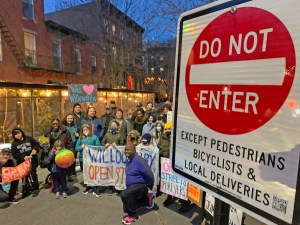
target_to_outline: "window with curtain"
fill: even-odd
[[[35,65],[37,64],[36,47],[36,36],[33,34],[26,32],[24,32],[24,36],[25,52],[25,56],[28,64],[31,65]]]
[[[52,44],[53,54],[53,65],[54,69],[59,70],[63,69],[62,68],[61,59],[61,44],[57,42],[53,42]]]
[[[28,19],[33,20],[34,18],[34,5],[33,0],[23,0],[23,16]]]
[[[76,73],[81,73],[82,70],[81,65],[81,50],[79,49],[75,49],[75,59]]]

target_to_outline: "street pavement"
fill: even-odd
[[[30,196],[24,199],[20,199],[20,203],[16,205],[8,205],[1,207],[0,212],[1,224],[10,225],[86,225],[115,225],[122,224],[121,219],[125,215],[122,210],[122,203],[120,198],[115,193],[111,196],[105,193],[100,197],[96,197],[91,194],[84,195],[82,192],[83,188],[82,183],[82,175],[79,171],[76,181],[68,184],[70,190],[67,198],[56,199],[54,193],[49,193],[49,189],[45,189],[41,183],[41,189],[40,194],[36,197]],[[162,202],[167,198],[165,194],[155,199],[155,205],[152,210],[143,209],[138,212],[141,216],[140,220],[134,223],[136,225],[185,225],[185,224],[200,225],[202,216],[200,208],[194,206],[188,213],[181,214],[176,211],[180,208],[180,203],[176,202],[167,208],[163,206]],[[38,169],[39,182],[43,182],[48,173],[48,169]]]

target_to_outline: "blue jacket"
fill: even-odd
[[[86,117],[83,118],[80,123],[80,131],[83,124],[89,124],[92,129],[92,122],[94,127],[93,133],[97,136],[99,140],[103,140],[102,139],[104,135],[105,126],[102,121],[101,119],[97,118],[96,117],[91,120],[90,118],[86,116]]]
[[[151,123],[151,125],[148,121],[143,127],[141,136],[146,133],[150,133],[154,131],[155,131],[155,129],[156,123]]]
[[[62,168],[58,166],[55,162],[55,155],[57,154],[49,154],[48,160],[50,161],[51,165],[51,172],[55,173],[60,172],[67,172],[67,169],[66,168]]]
[[[73,145],[75,146],[76,142],[76,139],[75,134],[77,131],[77,130],[76,126],[70,126],[66,125],[66,128],[69,132],[71,136]]]
[[[85,145],[100,146],[100,142],[97,136],[93,134],[91,138],[88,138],[84,136],[83,139],[78,138],[75,148],[76,152],[80,152],[79,159],[81,162],[83,159],[83,149],[81,149],[81,145],[83,144]]]
[[[126,167],[125,171],[126,177],[126,187],[128,188],[130,185],[135,184],[146,184],[148,185],[150,189],[152,189],[154,184],[154,177],[153,173],[145,160],[140,156],[136,153],[126,160]]]

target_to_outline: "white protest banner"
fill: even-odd
[[[229,219],[229,223],[227,224],[232,225],[242,225],[242,218],[243,212],[235,207],[231,206],[230,205]]]
[[[171,168],[171,161],[169,158],[165,158],[161,157],[161,172],[160,191],[168,194],[182,199],[187,200],[187,186],[188,184],[186,180],[181,178],[174,174]]]
[[[118,190],[122,190],[126,188],[125,175],[126,161],[126,157],[124,153],[124,146],[111,147],[111,146],[106,149],[103,147],[90,146],[86,146],[83,152],[83,173],[84,183],[93,186],[114,186]]]
[[[157,147],[151,146],[136,146],[136,152],[145,159],[147,163],[150,167],[154,175],[154,190],[152,191],[156,192],[157,186],[159,182],[159,150]]]
[[[114,147],[110,146],[106,149],[101,146],[86,146],[83,152],[83,173],[84,183],[93,186],[114,186],[118,190],[122,190],[126,188],[126,177],[125,173],[126,165],[126,157],[124,151],[125,146],[118,146]],[[158,183],[158,175],[159,171],[158,167],[159,163],[159,151],[156,147],[150,146],[137,146],[136,149],[137,153],[142,156],[150,167],[154,175],[155,182],[154,183],[154,192],[156,192],[156,187]]]

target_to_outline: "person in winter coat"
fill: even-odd
[[[57,200],[60,196],[60,192],[62,192],[62,196],[65,198],[67,198],[67,182],[66,178],[67,174],[67,169],[59,167],[56,163],[55,161],[55,157],[58,152],[63,149],[63,145],[61,141],[62,140],[56,140],[51,151],[48,158],[51,164],[51,171],[55,181],[54,184],[54,191],[56,194],[56,196]]]
[[[105,108],[106,111],[105,112],[100,118],[102,121],[105,127],[104,134],[106,134],[108,132],[110,124],[111,121],[115,119],[115,117],[112,112],[112,109],[110,105],[107,105]]]
[[[80,164],[81,171],[83,171],[83,151],[86,145],[99,146],[100,146],[100,142],[98,137],[94,134],[93,133],[89,124],[83,124],[81,127],[80,136],[76,144],[75,150],[78,152],[79,152],[79,156]],[[97,197],[99,197],[101,196],[100,192],[97,191],[96,187],[88,186],[87,186],[83,192],[83,194],[86,194],[94,192]]]
[[[128,120],[124,119],[123,114],[123,110],[121,109],[117,109],[116,112],[116,116],[115,120],[119,123],[120,127],[120,128],[119,132],[122,137],[125,143],[128,134],[131,130],[132,127],[130,122]]]
[[[124,141],[119,132],[119,128],[120,128],[119,124],[116,120],[112,120],[114,121],[111,121],[109,126],[109,130],[105,135],[102,140],[101,144],[106,148],[110,145],[115,146],[120,145],[124,145]]]
[[[50,148],[48,149],[52,149],[54,144],[56,140],[61,140],[63,144],[63,146],[67,149],[74,151],[74,146],[72,140],[71,134],[70,133],[67,129],[65,125],[61,124],[59,119],[58,118],[52,119],[52,125],[44,131],[44,136],[49,138]]]
[[[36,197],[39,193],[39,188],[38,177],[37,173],[38,159],[37,154],[39,150],[39,145],[37,141],[33,138],[30,136],[26,136],[24,132],[24,131],[19,128],[16,128],[12,130],[13,143],[12,141],[11,145],[11,149],[13,158],[17,160],[17,166],[26,160],[31,159],[31,174],[33,185],[32,197]],[[26,194],[30,194],[28,190],[25,190]]]
[[[155,128],[156,117],[154,117],[151,113],[148,117],[147,122],[143,127],[142,131],[142,135],[146,133],[147,133],[151,134],[149,133],[154,132]]]
[[[172,107],[171,104],[167,103],[162,107],[162,112],[158,118],[158,120],[162,120],[165,124],[167,121],[167,115],[169,111],[172,111]]]
[[[107,148],[111,145],[111,146],[115,147],[119,145],[124,145],[124,141],[122,137],[119,132],[119,123],[115,120],[114,120],[110,122],[109,130],[105,135],[102,140],[101,144]],[[113,186],[109,186],[108,189],[108,194],[111,195],[115,190]]]
[[[81,109],[82,111],[82,109],[81,105],[78,103],[74,103],[73,108],[73,112],[74,122],[75,126],[79,129],[81,120],[85,115],[86,114],[82,113]]]
[[[154,131],[150,133],[152,137],[152,142],[153,146],[158,146],[158,144],[161,139],[164,132],[164,125],[163,121],[156,121],[155,125],[155,129]]]
[[[75,146],[79,135],[77,127],[74,122],[74,118],[73,114],[69,114],[62,120],[62,124],[66,126],[66,128],[69,132],[71,136],[72,140],[72,142],[73,146]],[[76,175],[76,171],[75,170],[76,166],[76,162],[74,162],[74,164],[70,167],[71,173],[72,175]],[[75,154],[75,158],[77,158],[77,154]]]
[[[154,176],[150,168],[147,163],[142,157],[137,154],[135,149],[135,145],[129,142],[125,145],[125,154],[127,158],[126,163],[126,167],[125,171],[126,177],[126,189],[121,192],[120,196],[122,200],[123,204],[123,208],[124,212],[129,214],[122,219],[123,224],[132,224],[139,219],[137,212],[138,207],[146,206],[150,205],[148,193],[148,187],[151,191],[153,189],[154,181]],[[151,198],[152,201],[152,195]]]
[[[140,141],[140,134],[139,132],[135,130],[132,130],[128,133],[127,142],[131,142],[132,143],[136,146],[140,143],[141,139]]]
[[[2,185],[0,184],[0,196],[0,202],[4,202],[9,201],[7,202],[13,204],[17,204],[20,202],[16,200],[14,196],[15,196],[18,188],[19,180],[15,180],[10,183],[10,188],[8,193],[6,193],[3,189]],[[15,165],[12,159],[10,159],[11,152],[9,148],[5,148],[1,150],[0,157],[0,183],[1,183],[2,182],[2,178],[1,174],[2,172],[2,168],[7,167],[15,167]]]
[[[83,151],[86,145],[96,146],[100,146],[100,142],[96,135],[92,134],[94,133],[92,132],[89,124],[83,124],[81,128],[80,135],[75,147],[76,152],[79,152],[79,158],[81,171],[83,171]]]
[[[71,136],[70,132],[67,129],[65,125],[61,124],[59,119],[57,118],[51,120],[52,124],[51,127],[47,128],[44,134],[44,136],[49,138],[50,148],[48,149],[52,149],[55,142],[55,141],[60,140],[65,148],[70,150],[74,152],[74,147]],[[74,181],[71,176],[74,171],[74,165],[71,165],[68,169],[68,180],[69,182],[73,182]]]
[[[142,133],[143,127],[147,122],[147,114],[146,116],[144,109],[142,108],[140,108],[136,110],[136,117],[133,123],[133,129],[138,131],[141,135]]]
[[[90,106],[87,108],[86,115],[81,121],[81,125],[80,127],[84,124],[89,124],[93,133],[93,134],[97,136],[100,142],[101,142],[102,139],[104,134],[105,127],[101,119],[97,118],[96,115],[96,110],[94,106]]]

